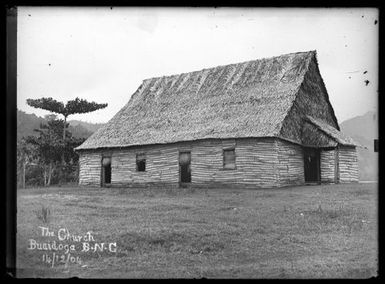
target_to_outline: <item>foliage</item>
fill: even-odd
[[[103,108],[107,107],[107,104],[100,104],[93,102],[89,102],[85,100],[77,98],[73,100],[68,101],[65,108],[67,116],[72,114],[76,114],[87,113],[95,111],[99,109],[103,109]]]
[[[49,98],[33,99],[27,99],[27,104],[35,108],[39,108],[50,111],[55,113],[62,114],[64,113],[64,108],[65,110],[64,104],[61,102],[59,102],[50,97]]]
[[[28,164],[26,165],[26,169],[25,176],[26,186],[33,187],[37,187],[44,186],[44,167],[40,165],[37,163],[31,163],[33,164]]]
[[[34,129],[40,136],[28,136],[26,139],[27,143],[35,146],[37,150],[40,162],[44,164],[54,163],[60,161],[61,154],[63,150],[63,147],[61,139],[61,132],[63,125],[63,120],[55,120],[51,119],[53,120],[48,121],[48,124],[41,124],[39,129]],[[68,137],[68,132],[66,134]]]
[[[75,98],[77,99],[68,101],[66,105],[62,102],[57,101],[50,97],[49,98],[31,99],[27,99],[27,104],[33,107],[38,108],[44,109],[50,111],[54,113],[62,114],[64,116],[64,120],[62,128],[62,139],[63,147],[65,147],[66,139],[66,130],[68,126],[66,122],[68,116],[74,114],[79,113],[86,113],[95,111],[107,107],[107,104],[99,104],[95,102],[89,102],[83,99]],[[61,161],[64,165],[64,151],[61,156]]]
[[[77,99],[68,101],[66,105],[62,102],[57,101],[50,97],[46,98],[34,99],[27,99],[27,104],[35,108],[38,108],[50,111],[58,114],[62,114],[64,117],[68,117],[70,115],[74,114],[87,113],[95,111],[107,107],[107,104],[99,104],[95,102],[89,102],[83,99],[75,98]]]
[[[34,161],[38,158],[36,150],[36,147],[33,145],[28,143],[25,138],[23,138],[17,141],[17,182],[18,186],[25,186],[25,181],[28,171],[27,165],[33,164]]]
[[[35,148],[33,145],[29,144],[25,138],[23,138],[17,141],[17,163],[20,164],[24,162],[31,162],[36,159],[36,155]]]
[[[30,156],[31,166],[27,167],[25,174],[26,178],[26,182],[30,185],[43,185],[58,184],[64,182],[76,182],[78,170],[78,155],[72,150],[84,142],[84,138],[76,138],[68,131],[66,131],[66,139],[65,144],[62,143],[61,136],[61,132],[64,126],[64,120],[56,119],[56,115],[50,115],[45,118],[48,120],[47,124],[41,124],[39,129],[35,129],[39,136],[29,136],[22,140],[24,144],[19,143],[18,147],[19,159],[22,160],[24,156],[29,155]],[[33,152],[33,155],[27,154]]]
[[[24,140],[29,146],[35,148],[36,157],[34,159],[38,167],[42,168],[43,174],[43,184],[46,186],[51,184],[51,182],[57,183],[71,181],[77,181],[78,177],[78,157],[73,149],[81,144],[86,139],[73,137],[71,133],[67,130],[69,125],[66,121],[68,116],[77,113],[86,113],[95,111],[107,107],[107,104],[100,104],[77,98],[69,101],[65,104],[50,97],[46,98],[34,99],[27,99],[27,104],[35,108],[47,110],[53,113],[64,115],[64,120],[57,119],[56,115],[49,115],[45,118],[49,121],[47,124],[40,123],[40,129],[35,129],[39,136],[29,136]],[[20,162],[28,153],[25,147],[20,147]],[[22,176],[27,177],[26,173],[25,162],[23,164]]]

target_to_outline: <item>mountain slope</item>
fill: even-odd
[[[92,133],[96,131],[99,128],[105,124],[101,123],[92,123],[76,120],[70,120],[69,122],[71,126],[75,127],[80,126],[85,129]]]
[[[36,134],[33,129],[38,129],[40,125],[40,124],[45,122],[45,118],[39,117],[34,114],[28,114],[22,111],[18,110],[17,111],[17,140],[30,135],[36,135]]]
[[[24,137],[31,135],[36,135],[35,129],[39,129],[41,123],[46,123],[46,120],[44,118],[36,116],[35,114],[29,114],[24,112],[20,110],[17,110],[17,138],[18,140]],[[74,137],[79,138],[87,138],[96,130],[104,124],[95,124],[74,120],[69,122],[69,126],[68,130],[71,132]]]
[[[378,153],[374,152],[374,139],[378,139],[378,116],[376,112],[371,111],[364,115],[355,117],[351,119],[345,121],[340,124],[341,131],[351,137],[356,141],[367,148],[367,149],[359,147],[357,149],[358,154],[359,172],[359,176],[360,180],[378,180]]]

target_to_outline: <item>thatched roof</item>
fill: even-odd
[[[320,130],[327,135],[337,143],[342,145],[351,146],[361,146],[351,138],[345,135],[341,132],[336,129],[323,121],[312,117],[311,116],[307,116],[308,121],[318,128]]]
[[[311,60],[316,56],[315,51],[288,54],[280,56],[217,67],[194,72],[162,77],[146,79],[123,108],[104,126],[100,128],[81,145],[76,150],[115,147],[125,147],[137,145],[160,144],[211,138],[264,137],[279,137],[282,124],[295,99]]]

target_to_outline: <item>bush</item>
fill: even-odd
[[[38,219],[44,223],[49,223],[51,216],[51,212],[49,208],[43,205],[42,206],[39,210],[34,211]]]
[[[68,164],[63,167],[59,165],[54,171],[51,178],[51,185],[64,184],[72,183],[73,184],[78,184],[78,176],[79,168],[77,164]],[[40,186],[44,186],[44,166],[37,164],[32,165],[26,165],[25,182],[26,186],[36,187]],[[22,188],[22,168],[20,167],[17,172],[17,184],[18,188]]]

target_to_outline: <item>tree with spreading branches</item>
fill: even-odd
[[[66,143],[64,146],[61,140],[62,140],[62,132],[64,121],[56,118],[56,115],[49,115],[45,116],[47,123],[41,123],[39,129],[33,129],[38,134],[37,136],[31,135],[26,137],[23,141],[27,146],[33,148],[34,159],[43,170],[44,176],[44,186],[50,186],[54,171],[58,177],[60,182],[66,182],[66,173],[63,163],[63,155],[67,169],[75,163],[77,163],[78,156],[74,153],[73,148],[79,146],[84,140],[84,138],[77,138],[73,137],[70,131],[66,131]],[[20,160],[29,153],[22,146],[25,146],[20,144]],[[63,166],[63,168],[59,169],[60,162]]]
[[[47,110],[51,112],[63,115],[64,119],[64,124],[62,134],[62,142],[65,146],[66,137],[65,132],[66,134],[67,123],[66,123],[68,116],[75,114],[79,114],[92,112],[107,107],[107,104],[99,104],[95,102],[89,102],[83,99],[76,98],[69,101],[65,104],[50,97],[46,98],[34,99],[27,99],[27,104],[32,107]],[[64,153],[62,156],[62,162],[64,162]]]

